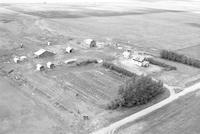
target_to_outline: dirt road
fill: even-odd
[[[151,113],[156,110],[160,109],[160,108],[165,106],[170,103],[187,94],[191,92],[193,92],[199,89],[200,87],[200,83],[198,83],[185,89],[181,92],[170,96],[170,97],[156,104],[141,111],[132,115],[121,120],[110,125],[109,126],[92,133],[93,134],[114,134],[117,129],[126,124],[134,121],[142,117]]]

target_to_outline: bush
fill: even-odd
[[[122,74],[129,77],[137,76],[137,74],[131,72],[123,68],[117,66],[112,63],[104,62],[103,61],[103,65],[102,63],[103,67],[104,67],[117,72],[118,73]]]
[[[77,62],[76,61],[76,65],[79,66],[87,65],[93,63],[97,63],[99,62],[95,59],[87,59],[89,60],[85,60]]]
[[[163,93],[164,89],[163,84],[161,81],[155,81],[151,78],[147,76],[137,76],[133,77],[124,84],[125,85],[120,86],[118,93],[118,98],[110,102],[112,103],[108,104],[108,109],[115,109],[119,107],[131,107],[139,105],[142,105],[147,103],[160,94]]]
[[[161,58],[166,59],[173,61],[179,62],[185,64],[199,68],[200,68],[200,60],[199,60],[185,56],[186,55],[178,54],[178,53],[166,50],[162,50],[161,53]]]
[[[152,64],[160,66],[164,68],[166,68],[164,69],[168,71],[172,70],[176,70],[178,68],[175,67],[164,63],[156,60],[152,58],[148,58],[148,61]]]

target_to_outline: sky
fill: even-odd
[[[103,3],[108,2],[124,2],[129,0],[0,0],[0,3],[41,3],[45,2],[50,3],[55,3],[59,2],[66,3],[64,2],[69,3],[81,3],[88,2],[92,3],[99,2],[105,2]]]

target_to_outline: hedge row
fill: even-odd
[[[76,65],[79,66],[87,65],[93,63],[97,63],[99,62],[95,59],[89,59],[85,60],[76,62]]]
[[[148,58],[148,61],[152,64],[160,66],[164,68],[166,68],[164,69],[168,71],[173,70],[174,70],[178,69],[174,66],[169,65],[165,63],[158,61],[152,58]]]
[[[113,63],[103,62],[102,66],[103,64],[103,68],[104,67],[117,72],[118,73],[122,74],[129,77],[137,76],[137,74],[131,72],[125,69],[115,65]]]
[[[199,60],[192,58],[186,56],[182,54],[178,54],[178,53],[166,50],[162,50],[161,53],[161,58],[166,59],[173,61],[179,62],[185,64],[199,68],[200,68],[200,60]]]

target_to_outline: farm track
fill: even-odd
[[[183,48],[179,49],[174,50],[176,51],[181,51],[187,49],[189,49],[195,47],[200,46],[200,44],[196,44],[198,45],[195,45]]]

